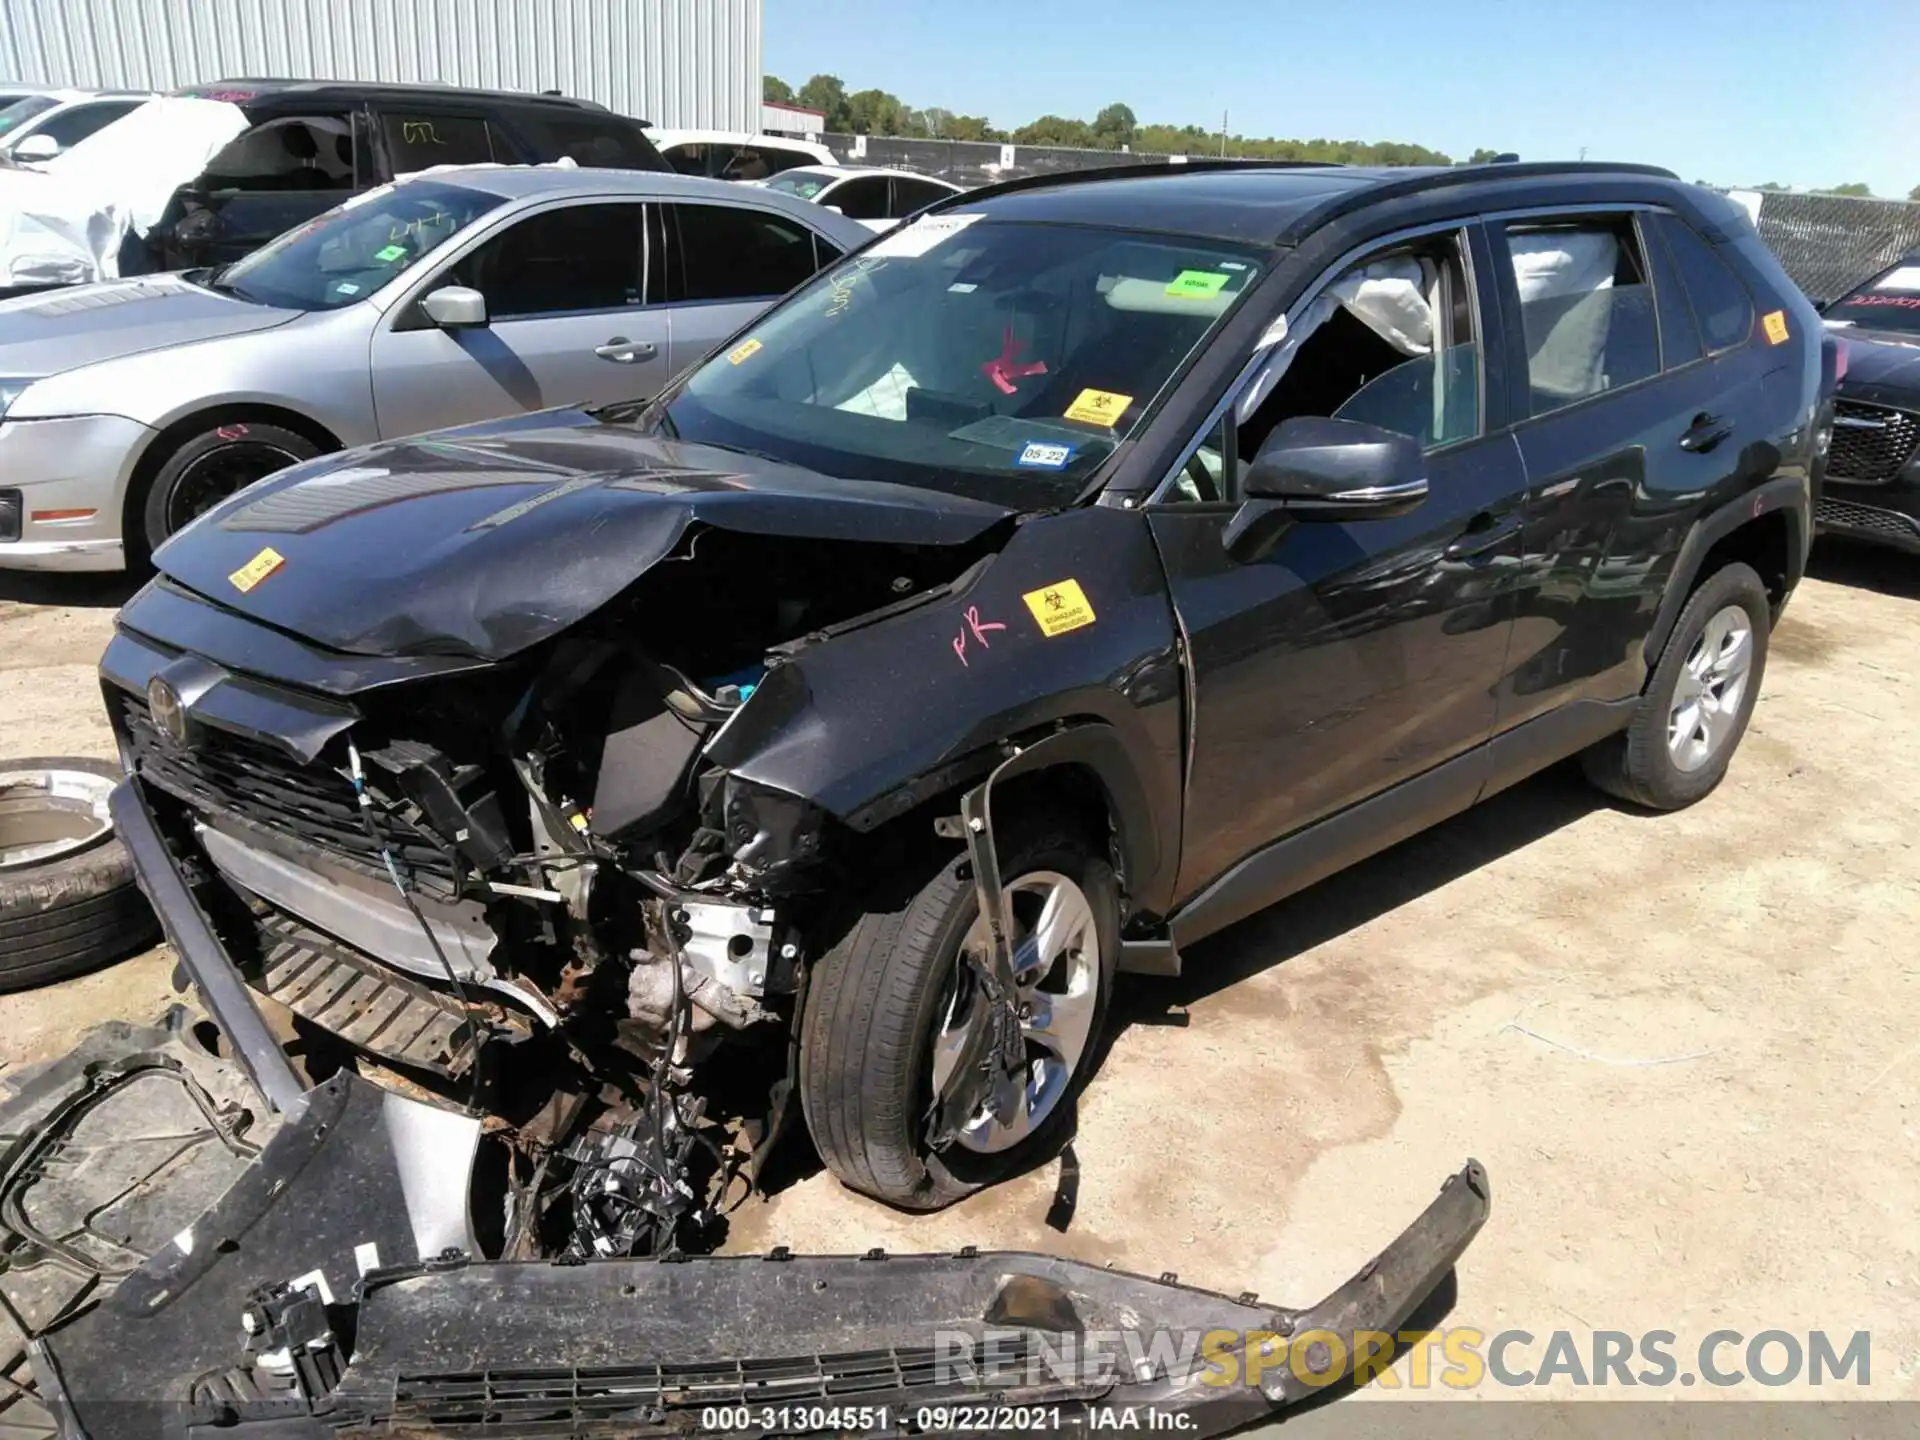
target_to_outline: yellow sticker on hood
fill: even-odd
[[[1096,617],[1090,602],[1075,579],[1067,579],[1024,594],[1022,598],[1045,636],[1050,638],[1094,623]]]
[[[269,546],[262,550],[244,566],[229,575],[230,583],[242,593],[247,593],[284,566],[285,560],[281,554]]]
[[[1064,413],[1064,418],[1114,428],[1132,402],[1133,396],[1088,388],[1083,389]]]
[[[1789,337],[1788,325],[1783,311],[1777,310],[1764,315],[1762,322],[1765,334],[1771,344],[1778,345],[1786,342]]]

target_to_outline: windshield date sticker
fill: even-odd
[[[727,358],[732,365],[737,366],[743,363],[763,349],[763,342],[755,338],[746,341],[728,352]]]
[[[1228,274],[1197,270],[1183,270],[1168,285],[1165,292],[1169,297],[1207,299],[1218,295],[1231,278]]]
[[[1762,322],[1764,331],[1770,344],[1778,345],[1786,342],[1789,337],[1788,325],[1783,311],[1777,310],[1764,315]]]
[[[1038,624],[1044,636],[1050,638],[1093,624],[1096,618],[1093,608],[1076,580],[1067,579],[1024,594],[1022,598]]]
[[[241,593],[247,593],[282,568],[286,562],[283,556],[273,548],[269,547],[260,551],[244,566],[229,575],[230,583]]]
[[[395,243],[387,245],[374,252],[374,259],[382,262],[391,263],[404,257],[407,253],[404,245]]]
[[[1131,404],[1133,396],[1088,388],[1082,390],[1063,415],[1066,419],[1113,428]]]
[[[1019,467],[1055,470],[1064,469],[1071,459],[1075,449],[1072,444],[1038,441],[1031,441],[1024,446],[1015,462]]]

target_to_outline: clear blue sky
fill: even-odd
[[[1503,3],[1499,0],[1208,0],[941,0],[765,0],[764,68],[798,87],[813,73],[838,74],[850,91],[880,87],[910,104],[984,115],[1008,129],[1048,112],[1087,119],[1112,100],[1128,103],[1141,121],[1219,127],[1223,108],[1237,134],[1420,142],[1461,158],[1483,145],[1532,159],[1589,157],[1652,162],[1713,183],[1824,186],[1863,179],[1878,195],[1903,197],[1920,182],[1920,0],[1606,0]]]

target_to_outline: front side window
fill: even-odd
[[[396,111],[383,113],[378,117],[393,175],[401,176],[438,166],[480,164],[514,158],[504,147],[497,145],[486,120],[482,117]]]
[[[950,213],[902,227],[828,272],[686,378],[653,423],[680,438],[761,453],[834,476],[896,482],[1027,507],[1067,503],[1119,443],[1136,429],[1198,348],[1204,345],[1261,272],[1262,252],[1215,242],[1099,228],[996,222],[976,214]]]
[[[355,172],[351,116],[342,114],[277,117],[238,136],[210,160],[196,187],[211,194],[294,192],[353,189]]]
[[[836,209],[849,219],[864,220],[887,218],[889,210],[889,182],[886,176],[871,176],[849,179],[818,198],[820,202]]]
[[[1532,414],[1537,415],[1654,376],[1660,371],[1654,296],[1631,221],[1583,221],[1564,224],[1527,222],[1505,226],[1505,241],[1519,296]]]
[[[1876,330],[1920,335],[1920,259],[1895,266],[1827,308],[1822,317],[1831,322],[1842,322]]]
[[[516,222],[454,264],[443,283],[467,286],[485,295],[490,319],[504,320],[574,312],[619,309],[644,304],[642,280],[644,205],[632,203],[575,205],[546,211]]]
[[[705,177],[711,173],[710,166],[721,158],[709,153],[718,148],[723,148],[730,156],[731,147],[713,147],[702,143],[686,142],[664,148],[660,153],[672,169],[678,173]]]
[[[677,298],[686,301],[768,299],[784,294],[816,273],[815,252],[812,233],[794,221],[743,207],[681,204],[670,207],[679,229],[682,279]]]
[[[34,133],[49,136],[64,150],[73,146],[139,107],[145,101],[131,99],[120,101],[101,101],[78,105],[46,120]]]
[[[768,182],[768,188],[806,200],[813,200],[838,178],[831,173],[809,168],[793,168],[776,176]]]
[[[58,105],[60,101],[53,96],[34,95],[21,98],[0,109],[0,138],[3,138],[19,128],[25,122]]]
[[[497,195],[431,180],[419,180],[366,193],[282,235],[209,279],[215,288],[258,303],[305,310],[329,310],[351,304],[380,289],[505,201]]]

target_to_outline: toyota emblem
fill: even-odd
[[[185,747],[190,743],[188,718],[179,694],[165,678],[155,675],[147,686],[147,695],[152,716],[158,727],[178,745]]]

